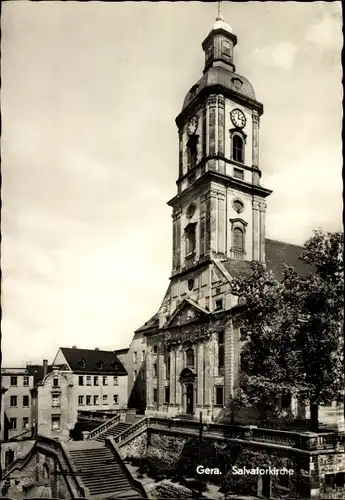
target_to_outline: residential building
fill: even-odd
[[[27,368],[1,368],[1,382],[3,393],[2,403],[3,423],[1,432],[3,440],[10,439],[27,432],[31,430],[32,423],[31,416],[31,395],[30,391],[34,388],[34,375],[29,373]]]

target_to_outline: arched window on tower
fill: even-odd
[[[196,224],[194,223],[189,223],[185,229],[186,247],[186,256],[193,254],[194,254],[196,247]]]
[[[197,160],[197,147],[198,137],[196,136],[191,136],[187,144],[187,169],[188,171],[192,169],[196,166]]]
[[[192,348],[188,348],[186,351],[186,365],[189,367],[194,367],[194,350]]]
[[[238,260],[244,260],[246,253],[246,244],[245,240],[246,230],[247,223],[243,219],[238,218],[234,219],[230,219],[231,225],[232,240],[231,247],[231,258]]]
[[[231,154],[232,160],[233,160],[240,163],[244,163],[244,139],[238,134],[234,134],[232,138],[232,156]]]
[[[237,227],[233,231],[233,249],[238,252],[244,252],[244,233],[242,229]]]

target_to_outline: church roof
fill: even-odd
[[[270,239],[266,239],[266,244],[265,246],[267,267],[272,271],[276,279],[280,280],[283,278],[284,264],[293,267],[300,277],[305,277],[313,270],[310,266],[299,259],[305,247]],[[221,263],[232,277],[238,277],[244,274],[250,274],[251,270],[250,263],[249,261],[228,260]]]
[[[108,351],[85,349],[72,348],[60,347],[61,351],[71,369],[74,373],[85,374],[91,373],[93,374],[97,374],[128,375],[126,370],[121,362],[113,351]]]
[[[147,322],[138,329],[137,328],[136,332],[140,332],[148,330],[159,326],[159,317],[157,312],[155,315],[150,318]]]
[[[226,68],[221,66],[214,66],[209,68],[205,74],[201,78],[192,88],[187,94],[184,100],[182,111],[190,104],[203,89],[213,86],[220,86],[241,96],[256,101],[254,90],[250,82],[245,77],[233,72]]]

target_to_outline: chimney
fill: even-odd
[[[72,349],[77,349],[77,346],[73,345],[75,346],[72,346]]]
[[[99,348],[97,347],[96,346],[95,351],[99,351]]]
[[[43,379],[47,374],[48,364],[48,360],[44,359],[43,362]]]

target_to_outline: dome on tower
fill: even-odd
[[[211,67],[196,84],[190,90],[185,97],[182,109],[183,110],[199,95],[202,90],[208,87],[222,88],[235,94],[239,94],[244,97],[251,100],[256,101],[256,99],[253,87],[249,81],[242,76],[230,71],[223,67]]]
[[[231,26],[227,23],[225,22],[223,18],[219,17],[220,18],[217,18],[213,26],[212,31],[215,30],[222,29],[230,33],[233,33]]]

